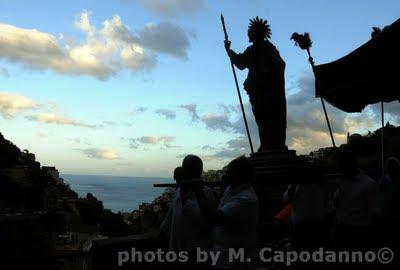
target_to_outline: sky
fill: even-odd
[[[204,160],[204,170],[220,168],[236,157],[250,152],[231,69],[223,44],[224,38],[219,15],[224,14],[227,30],[234,50],[241,53],[248,45],[247,30],[249,19],[257,16],[267,19],[272,29],[272,40],[287,64],[285,73],[288,114],[287,145],[301,155],[331,144],[320,102],[314,95],[314,80],[305,52],[294,46],[290,38],[293,32],[309,32],[313,41],[312,54],[317,64],[330,62],[345,55],[369,40],[372,26],[384,27],[399,18],[400,4],[398,0],[362,0],[345,1],[309,0],[305,1],[293,0],[266,1],[256,0],[140,0],[88,1],[74,0],[42,1],[0,0],[0,132],[19,147],[34,153],[42,165],[54,165],[64,174],[82,174],[169,177],[185,155],[191,153],[198,155]],[[378,127],[380,116],[378,106],[372,105],[359,114],[346,114],[327,104],[327,108],[337,144],[345,143],[347,132],[363,134]],[[257,129],[246,95],[242,88],[241,93],[244,101],[253,141],[257,150],[259,143]],[[386,104],[386,119],[398,125],[399,103]],[[247,71],[237,71],[240,87],[246,77]]]

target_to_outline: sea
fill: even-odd
[[[107,176],[87,175],[78,175],[64,174],[60,176],[64,179],[64,182],[70,185],[71,189],[78,193],[79,197],[85,197],[87,193],[91,193],[98,199],[103,202],[103,206],[115,212],[130,212],[138,208],[141,203],[146,202],[150,202],[160,195],[161,195],[165,188],[157,188],[153,187],[153,184],[160,183],[174,183],[173,179],[169,178],[134,177]]]

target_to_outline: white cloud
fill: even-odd
[[[138,141],[145,144],[157,144],[162,142],[169,143],[175,140],[175,137],[171,136],[145,136],[138,138]]]
[[[398,124],[400,123],[400,105],[399,101],[395,101],[388,103],[384,103],[384,107],[385,121],[389,121],[394,122]],[[381,105],[379,102],[378,104],[370,105],[369,107],[374,114],[375,116],[376,121],[380,123],[381,119]]]
[[[156,145],[161,144],[166,147],[170,148],[177,147],[177,146],[171,144],[175,141],[175,136],[154,136],[150,135],[152,136],[144,136],[136,138],[130,138],[129,140],[130,144],[130,148],[135,149],[139,148],[140,146],[147,145]]]
[[[89,17],[89,13],[85,10],[84,9],[80,15],[79,13],[79,17],[74,23],[75,27],[83,32],[87,33],[92,36],[95,32],[95,27],[91,25]]]
[[[107,148],[91,148],[87,149],[81,149],[80,151],[87,155],[88,157],[92,158],[109,160],[113,160],[118,158],[119,157],[117,151]]]
[[[38,112],[33,115],[25,116],[26,119],[42,123],[58,125],[65,125],[81,127],[88,128],[93,128],[109,126],[116,125],[116,123],[111,121],[103,121],[103,123],[99,125],[90,124],[85,122],[76,120],[64,115],[58,114],[59,109],[57,104],[39,104],[24,96],[17,94],[5,92],[0,92],[0,115],[7,119],[11,119],[15,117],[19,113],[20,113],[32,110],[36,111],[40,110],[43,112]]]
[[[39,113],[39,114],[27,117],[28,120],[35,121],[42,123],[51,124],[62,125],[66,125],[82,127],[89,128],[95,128],[96,126],[97,125],[93,125],[83,122],[72,119],[66,116],[63,116],[52,113]]]
[[[35,103],[31,100],[23,96],[16,94],[5,92],[0,92],[0,113],[4,118],[8,118],[9,119],[14,117],[17,112],[33,109],[36,107]]]
[[[102,79],[106,79],[123,69],[135,71],[152,69],[157,63],[158,54],[167,54],[177,58],[186,59],[189,42],[188,34],[180,27],[170,23],[148,24],[136,34],[127,27],[119,16],[115,15],[110,19],[104,20],[102,29],[98,29],[90,22],[90,14],[84,10],[78,17],[74,24],[77,30],[83,32],[85,37],[82,42],[71,41],[60,35],[60,39],[49,33],[42,32],[36,29],[28,29],[6,24],[0,24],[0,58],[13,62],[19,63],[28,68],[37,69],[48,69],[65,75],[87,75]]]
[[[140,3],[145,7],[156,14],[163,17],[174,17],[180,15],[191,15],[196,12],[205,7],[205,0],[139,0],[139,4]]]

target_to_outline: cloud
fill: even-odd
[[[0,68],[0,76],[2,76],[6,78],[9,78],[10,76],[8,70],[8,69],[1,67]]]
[[[247,149],[249,146],[248,138],[247,138],[243,136],[240,136],[236,138],[228,141],[227,144],[231,149],[235,149],[242,150]]]
[[[300,153],[305,154],[323,147],[327,147],[332,145],[325,117],[322,109],[320,99],[314,97],[314,79],[311,73],[301,73],[298,77],[293,88],[297,92],[287,96],[287,138],[286,142],[289,148],[297,150]],[[249,145],[240,107],[237,105],[222,105],[217,106],[223,111],[223,114],[209,113],[201,117],[201,121],[211,130],[224,132],[237,136],[236,139],[229,140],[224,146],[215,146],[215,151],[211,156],[218,158],[232,158],[241,154],[250,152]],[[336,144],[339,145],[346,142],[346,137],[347,133],[362,132],[368,129],[373,129],[379,126],[380,110],[378,105],[374,105],[369,107],[360,114],[351,114],[345,113],[327,104],[327,108],[330,122],[333,131]],[[245,103],[244,106],[253,143],[255,150],[259,145],[258,128],[255,122],[250,103]],[[386,104],[386,119],[390,119],[398,121],[396,117],[400,111],[400,106],[397,102]]]
[[[187,15],[185,16],[191,15],[205,7],[205,0],[139,0],[139,3],[152,12],[162,17],[175,17],[181,15]]]
[[[320,99],[314,97],[314,79],[312,74],[308,72],[299,75],[295,84],[296,93],[287,96],[287,136],[286,143],[289,148],[297,150],[300,153],[304,154],[322,147],[327,147],[332,145]],[[372,128],[375,122],[373,114],[367,111],[362,114],[347,114],[327,104],[328,115],[335,139],[337,145],[346,142],[346,132],[356,132],[367,127]],[[240,139],[249,150],[246,132],[241,114],[240,107],[236,105],[236,111],[231,107],[226,110],[237,116],[236,121],[232,122],[232,131],[236,134],[240,134],[244,137]],[[245,110],[255,150],[259,146],[258,128],[254,119],[250,104],[246,102]],[[228,145],[227,149],[237,150]]]
[[[91,145],[91,143],[89,139],[87,138],[79,138],[76,137],[72,138],[67,138],[67,141],[77,144],[80,144]]]
[[[114,121],[106,120],[105,120],[99,125],[97,126],[100,127],[114,127],[118,126],[118,123]]]
[[[227,131],[232,130],[233,126],[233,125],[227,115],[219,115],[212,113],[208,113],[201,117],[201,121],[205,124],[208,129],[213,130],[218,130],[226,132]]]
[[[177,107],[187,110],[190,113],[192,117],[192,121],[195,122],[199,120],[200,120],[200,116],[198,114],[197,109],[197,105],[195,104],[184,104],[186,105],[181,105]]]
[[[43,70],[51,70],[61,74],[72,75],[87,75],[103,80],[107,79],[123,69],[134,71],[148,70],[154,68],[157,63],[158,54],[165,54],[182,59],[187,59],[187,53],[190,43],[189,36],[180,26],[170,23],[148,24],[136,33],[129,29],[118,15],[104,21],[101,30],[91,23],[89,12],[83,10],[74,23],[76,29],[84,34],[84,41],[78,42],[73,38],[64,38],[62,34],[59,38],[49,33],[42,32],[36,29],[29,29],[7,24],[0,24],[0,59],[21,64],[27,68]]]
[[[79,138],[68,138],[67,140],[74,143],[80,144],[82,140]]]
[[[233,159],[245,154],[247,153],[245,152],[241,152],[236,149],[223,149],[218,151],[214,154],[211,156],[215,158],[229,159]]]
[[[248,154],[249,152],[249,143],[247,137],[241,136],[239,136],[226,142],[226,146],[216,148],[212,149],[216,151],[212,154],[208,156],[210,156],[210,158],[225,159],[232,159],[237,157],[241,155]]]
[[[208,144],[203,146],[200,148],[203,150],[215,150],[216,148],[215,147]]]
[[[169,148],[180,147],[172,144],[175,140],[175,136],[141,136],[143,137],[133,138],[129,138],[130,146],[131,149],[137,149],[144,145],[156,145],[161,144],[166,147]]]
[[[237,112],[240,108],[239,105],[234,106],[236,105],[222,104],[218,104],[218,107],[222,110],[224,114],[229,115],[229,114]]]
[[[16,94],[5,92],[0,92],[0,114],[5,118],[10,119],[14,117],[17,112],[33,109],[36,107],[35,103],[31,100],[23,96]]]
[[[175,137],[171,136],[144,136],[137,139],[141,142],[145,144],[157,144],[161,142],[169,143],[175,140]]]
[[[115,150],[107,148],[90,148],[86,149],[81,149],[80,151],[87,155],[88,157],[92,158],[108,160],[114,160],[118,158],[118,154]]]
[[[137,108],[136,108],[130,111],[129,114],[131,116],[135,116],[144,112],[148,109],[144,107],[139,107]]]
[[[359,132],[361,128],[362,129],[364,130],[367,129],[373,129],[377,127],[377,126],[378,121],[376,119],[377,115],[376,115],[370,111],[367,112],[362,114],[357,114],[351,117],[345,117],[344,120],[344,127],[346,132],[354,133],[355,132]]]
[[[156,113],[163,116],[167,119],[170,119],[171,120],[176,118],[176,112],[174,110],[166,109],[159,109],[155,111],[157,112]]]
[[[299,91],[295,94],[288,96],[288,118],[287,141],[288,146],[297,150],[301,153],[307,153],[322,147],[326,147],[332,145],[320,99],[315,97],[314,78],[310,72],[300,74],[297,80],[295,88]],[[337,146],[346,142],[346,133],[360,132],[367,129],[373,129],[377,127],[376,113],[368,107],[362,113],[350,114],[343,112],[328,104],[326,104],[329,119]]]
[[[116,126],[117,123],[110,121],[103,121],[100,125],[91,124],[81,121],[73,119],[67,116],[63,115],[58,112],[60,109],[57,104],[39,104],[24,96],[17,94],[5,92],[0,92],[0,115],[7,119],[11,119],[15,117],[18,113],[24,112],[32,110],[38,111],[42,111],[34,114],[25,116],[27,120],[48,124],[61,125],[65,125],[88,128],[103,128],[109,126]],[[40,137],[44,137],[39,135],[38,135]]]
[[[189,38],[186,33],[182,28],[177,25],[167,22],[162,22],[157,25],[153,24],[147,24],[145,28],[139,33],[138,41],[143,47],[151,49],[158,52],[168,54],[175,57],[183,59],[187,59],[187,50],[190,44]]]
[[[78,121],[70,118],[66,116],[62,116],[52,113],[42,113],[35,115],[26,117],[28,120],[35,121],[42,123],[60,125],[67,125],[80,127],[89,128],[95,128],[98,126],[94,125],[88,124],[84,122]]]
[[[399,101],[395,101],[388,103],[384,103],[384,107],[385,121],[390,121],[394,122],[398,124],[400,121],[400,105]],[[381,121],[381,106],[379,102],[378,104],[370,105],[369,107],[374,114],[375,116],[375,120],[380,123]]]

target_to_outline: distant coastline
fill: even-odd
[[[66,184],[69,184],[72,189],[77,192],[80,197],[85,197],[87,193],[91,193],[96,197],[103,202],[104,207],[109,209],[116,213],[119,212],[130,212],[138,208],[141,203],[153,201],[156,197],[160,196],[164,190],[163,188],[154,188],[152,184],[159,183],[168,183],[174,181],[170,178],[157,177],[113,176],[89,175],[63,174],[61,176]]]

